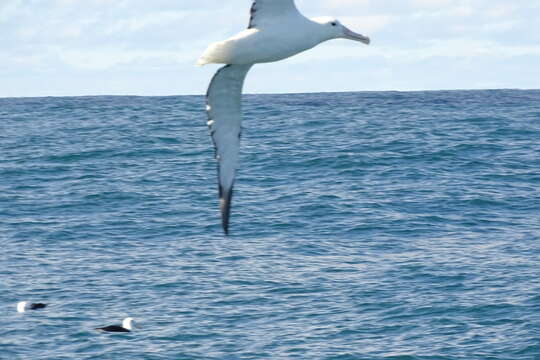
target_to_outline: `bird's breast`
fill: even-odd
[[[254,30],[247,36],[233,38],[227,41],[230,48],[229,55],[229,64],[247,64],[271,62],[281,60],[297,54],[311,48],[317,44],[304,34],[295,34],[294,31],[288,34],[284,34],[281,32],[269,32]]]

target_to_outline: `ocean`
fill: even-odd
[[[540,90],[324,93],[245,96],[241,162],[232,207],[230,236],[224,236],[220,226],[214,153],[206,124],[203,96],[140,97],[129,96],[2,98],[0,106],[0,359],[173,359],[470,360],[527,360],[540,358]],[[139,326],[127,334],[100,333],[94,328],[119,323],[130,315]],[[16,313],[17,301],[47,302],[46,309]]]

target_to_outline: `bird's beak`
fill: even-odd
[[[366,36],[356,33],[345,27],[344,26],[343,34],[343,38],[361,42],[367,45],[371,44],[370,43],[370,38]]]

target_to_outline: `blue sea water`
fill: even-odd
[[[134,97],[0,98],[0,359],[184,359],[465,360],[540,359],[540,91],[494,90],[490,91],[375,92],[245,96],[242,156],[232,208],[231,236],[225,238],[220,228],[215,165],[202,96]],[[93,328],[121,322],[123,317],[132,315],[141,327],[128,334],[101,334]],[[48,302],[48,308],[18,315],[14,305],[21,300]]]

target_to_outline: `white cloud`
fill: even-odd
[[[368,34],[372,34],[392,24],[395,20],[395,16],[389,15],[363,15],[359,16],[348,16],[340,17],[340,21],[345,25],[360,32]]]
[[[143,30],[150,27],[164,27],[176,21],[181,21],[191,14],[186,11],[160,11],[158,12],[135,16],[119,20],[113,23],[104,30],[104,34],[110,34],[122,32],[134,32]]]
[[[208,43],[225,38],[244,28],[248,20],[249,0],[152,0],[0,0],[0,79],[0,96],[23,88],[31,94],[46,94],[52,84],[66,84],[65,94],[77,94],[79,86],[86,93],[112,93],[111,82],[97,80],[102,73],[113,74],[122,72],[125,82],[132,84],[146,81],[163,87],[162,93],[202,93],[215,67],[196,68],[192,65]],[[520,61],[514,68],[521,70],[499,84],[514,82],[514,86],[540,84],[537,67],[540,55],[540,23],[537,18],[540,5],[539,1],[473,0],[297,0],[298,7],[308,16],[335,16],[352,29],[370,36],[373,40],[370,47],[355,45],[343,40],[330,42],[280,64],[259,65],[261,70],[252,72],[253,81],[275,70],[280,72],[280,76],[269,76],[257,91],[264,91],[264,86],[281,93],[305,88],[316,75],[332,77],[347,70],[351,75],[334,84],[350,90],[358,83],[376,83],[377,89],[409,86],[416,89],[427,83],[421,79],[444,78],[450,85],[464,88],[488,81],[474,77],[489,70],[498,77],[513,71],[512,63]],[[455,63],[466,64],[469,76],[457,80],[438,76]],[[77,81],[56,82],[55,77],[67,76],[77,71]],[[367,76],[366,71],[370,76],[347,84],[347,78]],[[277,81],[281,77],[300,80],[284,82]],[[400,71],[406,65],[412,76]],[[125,88],[115,82],[115,92]],[[171,80],[171,74],[178,77],[178,83]],[[314,82],[309,89],[318,90]],[[54,94],[63,93],[58,87]]]
[[[421,8],[433,8],[437,9],[442,7],[445,6],[452,5],[450,4],[455,3],[455,0],[413,0],[412,3],[413,6]]]
[[[133,50],[107,48],[102,49],[98,52],[94,52],[87,50],[59,50],[56,55],[62,62],[71,67],[79,69],[96,70],[103,70],[113,68],[120,65],[131,64],[134,70],[139,66],[147,66],[167,64],[175,64],[179,67],[182,62],[189,62],[195,54],[194,53],[188,54],[177,51],[155,51]]]

